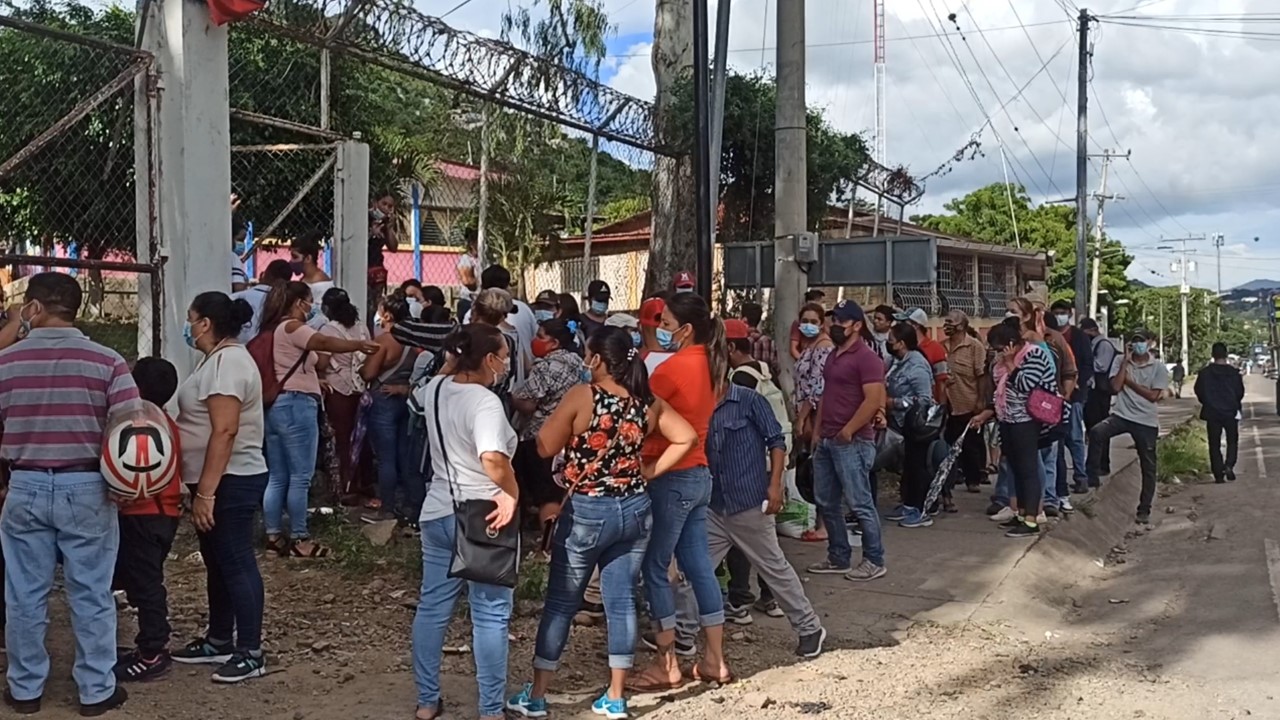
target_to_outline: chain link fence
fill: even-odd
[[[22,298],[29,276],[51,270],[74,276],[84,291],[78,324],[90,337],[132,359],[160,347],[160,264],[149,261],[158,255],[155,216],[156,173],[151,140],[154,102],[144,102],[135,114],[135,92],[154,99],[153,58],[119,42],[132,42],[130,16],[114,9],[88,15],[38,7],[0,18],[0,87],[4,88],[4,120],[0,124],[0,279],[6,303]]]

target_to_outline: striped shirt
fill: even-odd
[[[707,456],[713,481],[710,508],[719,515],[726,516],[759,508],[767,498],[770,480],[769,465],[769,450],[786,448],[786,439],[769,403],[763,396],[753,390],[730,383],[726,394],[713,414],[706,444]]]
[[[109,412],[141,403],[138,392],[125,360],[116,352],[92,341],[76,328],[40,328],[32,330],[26,338],[0,352],[0,419],[5,429],[0,443],[0,457],[19,466],[51,469],[98,464]]]
[[[997,399],[997,415],[999,421],[1011,424],[1015,423],[1030,422],[1032,418],[1027,408],[1031,391],[1037,387],[1053,392],[1057,390],[1056,376],[1050,353],[1038,345],[1030,345],[1025,355],[1005,383],[1003,403]],[[997,371],[997,377],[1006,371],[1002,365]]]

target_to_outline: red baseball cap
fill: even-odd
[[[681,271],[675,275],[675,279],[673,284],[676,289],[692,288],[696,288],[696,282],[693,273],[686,271]]]
[[[733,318],[724,320],[725,337],[730,340],[737,339],[746,339],[750,337],[750,330],[746,323],[740,319]]]
[[[639,322],[641,326],[655,328],[660,326],[662,314],[665,309],[665,301],[661,298],[656,297],[645,300],[642,304],[639,313]]]

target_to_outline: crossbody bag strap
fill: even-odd
[[[448,377],[441,377],[434,380],[437,384],[433,396],[433,405],[432,409],[434,417],[437,439],[440,446],[441,457],[445,468],[446,481],[449,485],[452,498],[452,503],[456,513],[459,505],[458,491],[453,481],[447,448],[445,444],[440,416],[440,396],[442,388],[444,382],[448,381]]]

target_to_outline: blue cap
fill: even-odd
[[[865,315],[859,304],[851,300],[842,300],[836,304],[832,312],[833,319],[838,322],[865,322]]]

